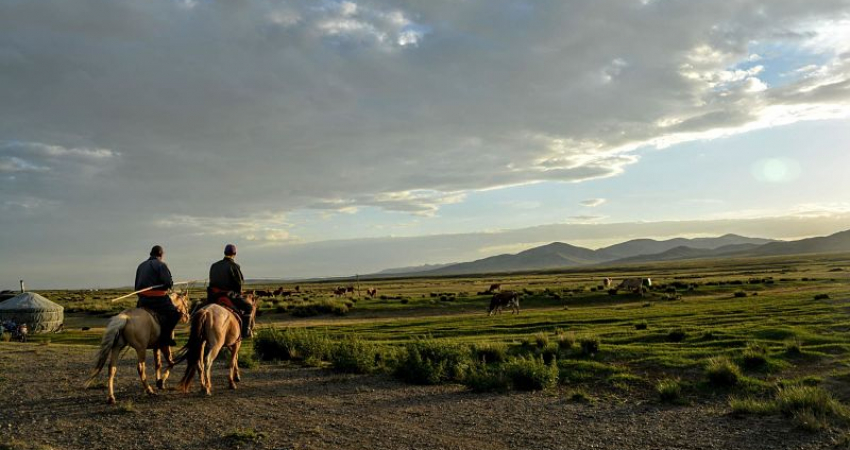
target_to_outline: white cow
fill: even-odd
[[[611,288],[613,284],[613,280],[611,278],[607,278],[607,277],[603,279],[603,284],[606,290]]]
[[[637,293],[641,293],[644,286],[651,287],[651,278],[629,278],[623,280],[617,288],[619,290],[621,289]]]

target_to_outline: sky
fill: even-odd
[[[595,248],[638,237],[712,236],[731,233],[790,240],[850,229],[850,147],[850,0],[798,1],[566,0],[370,1],[42,0],[0,0],[0,254],[0,288],[14,288],[22,278],[33,288],[127,286],[152,245],[161,243],[176,279],[201,279],[228,241],[239,245],[239,260],[248,277],[300,277],[354,275],[392,267],[471,260],[558,240]]]

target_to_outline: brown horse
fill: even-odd
[[[147,381],[145,361],[147,349],[154,349],[154,354],[156,377],[156,384],[159,389],[164,389],[166,380],[169,376],[172,359],[171,348],[167,345],[159,345],[160,326],[158,320],[149,310],[142,308],[135,308],[126,310],[111,318],[107,325],[96,360],[95,370],[86,382],[86,386],[91,385],[109,359],[108,384],[108,404],[115,404],[114,389],[114,379],[117,369],[116,364],[120,356],[121,350],[128,346],[133,347],[136,351],[138,360],[137,368],[144,391],[151,395],[155,393]],[[186,323],[189,318],[189,301],[187,293],[173,293],[169,295],[172,302],[181,314],[180,323]],[[170,365],[162,373],[162,355]]]
[[[177,361],[187,360],[186,372],[178,385],[185,394],[190,389],[195,373],[198,373],[203,392],[207,395],[211,395],[211,382],[212,366],[220,351],[224,347],[228,348],[231,353],[230,357],[228,381],[230,389],[236,389],[236,383],[240,381],[240,375],[238,365],[238,354],[242,341],[239,321],[235,315],[219,304],[209,304],[197,310],[192,316],[191,320],[189,341],[181,351]],[[249,328],[253,328],[258,301],[250,294],[247,298],[252,305]]]

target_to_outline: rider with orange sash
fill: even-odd
[[[253,334],[249,325],[252,309],[252,305],[242,296],[242,286],[244,282],[244,277],[241,271],[241,267],[235,262],[236,252],[236,246],[232,244],[227,244],[224,250],[224,258],[211,266],[209,276],[208,299],[209,303],[216,303],[229,308],[241,316],[242,337],[249,337]]]
[[[156,286],[155,288],[138,293],[137,307],[147,308],[155,313],[158,317],[161,329],[160,334],[161,338],[167,340],[168,345],[172,346],[177,345],[172,336],[174,329],[181,318],[181,314],[172,302],[168,295],[168,291],[173,285],[172,275],[166,263],[162,261],[165,252],[161,246],[155,245],[151,250],[149,259],[141,263],[137,268],[135,282],[135,290],[141,290]]]

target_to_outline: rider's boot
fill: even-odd
[[[250,314],[240,314],[241,318],[241,332],[242,338],[250,338],[254,335],[250,326]]]
[[[163,321],[161,329],[160,338],[161,344],[171,346],[176,346],[177,344],[174,338],[174,330],[178,322],[174,320]]]

